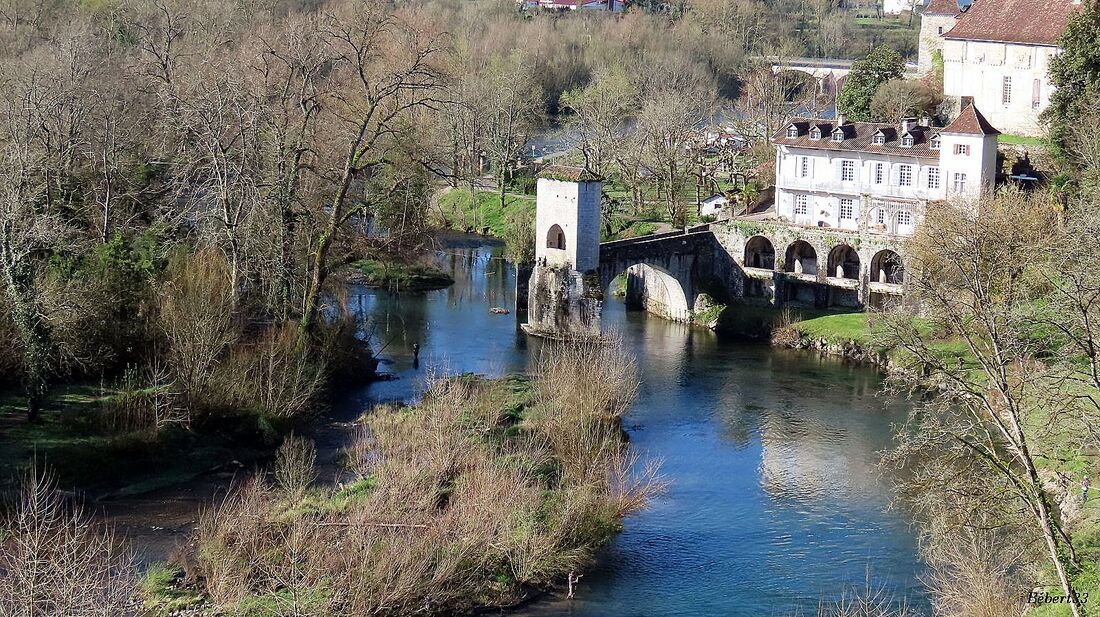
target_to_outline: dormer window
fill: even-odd
[[[788,127],[786,134],[787,138],[796,138],[800,135],[797,127],[798,126],[792,125]]]
[[[915,141],[913,136],[911,134],[907,134],[902,137],[901,146],[908,148],[913,147]]]
[[[845,136],[844,135],[844,131],[838,127],[832,134],[832,140],[835,142],[840,142],[844,141]]]
[[[820,140],[822,135],[819,128],[816,127],[810,131],[810,136],[811,140]]]
[[[884,145],[886,140],[884,134],[880,132],[876,132],[872,138],[872,143],[875,145]]]
[[[940,135],[935,135],[930,139],[929,146],[931,150],[936,151],[940,150]]]

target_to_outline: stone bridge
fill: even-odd
[[[600,244],[598,278],[602,290],[606,291],[617,276],[626,274],[626,303],[676,321],[690,321],[696,313],[706,308],[710,302],[786,305],[826,308],[861,309],[882,304],[890,298],[902,296],[905,277],[903,239],[893,236],[775,223],[739,221],[701,226],[686,230]]]
[[[598,275],[601,289],[608,291],[614,279],[622,274],[626,276],[626,304],[677,321],[689,321],[698,307],[700,295],[705,293],[716,297],[726,297],[730,288],[729,282],[738,276],[738,268],[707,225],[691,229],[604,243],[600,244]]]
[[[864,230],[849,230],[801,226],[780,222],[743,220],[699,226],[678,231],[600,244],[601,182],[580,168],[551,167],[538,181],[534,264],[517,276],[517,308],[526,305],[527,319],[522,328],[532,335],[553,337],[599,335],[603,300],[617,277],[625,275],[626,303],[676,321],[691,321],[715,304],[756,303],[861,309],[901,294],[905,283],[905,239]]]

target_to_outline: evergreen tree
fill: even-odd
[[[852,69],[837,100],[837,110],[852,121],[868,121],[872,120],[871,102],[880,85],[891,80],[900,79],[903,75],[905,63],[901,55],[891,47],[881,46],[872,51],[864,58],[853,63]]]

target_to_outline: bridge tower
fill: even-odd
[[[528,285],[528,322],[522,326],[527,333],[538,336],[556,337],[569,336],[599,336],[603,294],[598,275],[602,184],[598,177],[583,169],[559,166],[551,166],[540,173],[537,182],[535,249],[535,262]]]

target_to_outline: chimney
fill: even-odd
[[[844,113],[838,111],[836,118],[838,126],[844,126],[847,122],[846,117]]]
[[[902,118],[901,125],[901,132],[903,133],[907,132],[916,127],[917,123],[917,119],[912,117]]]

